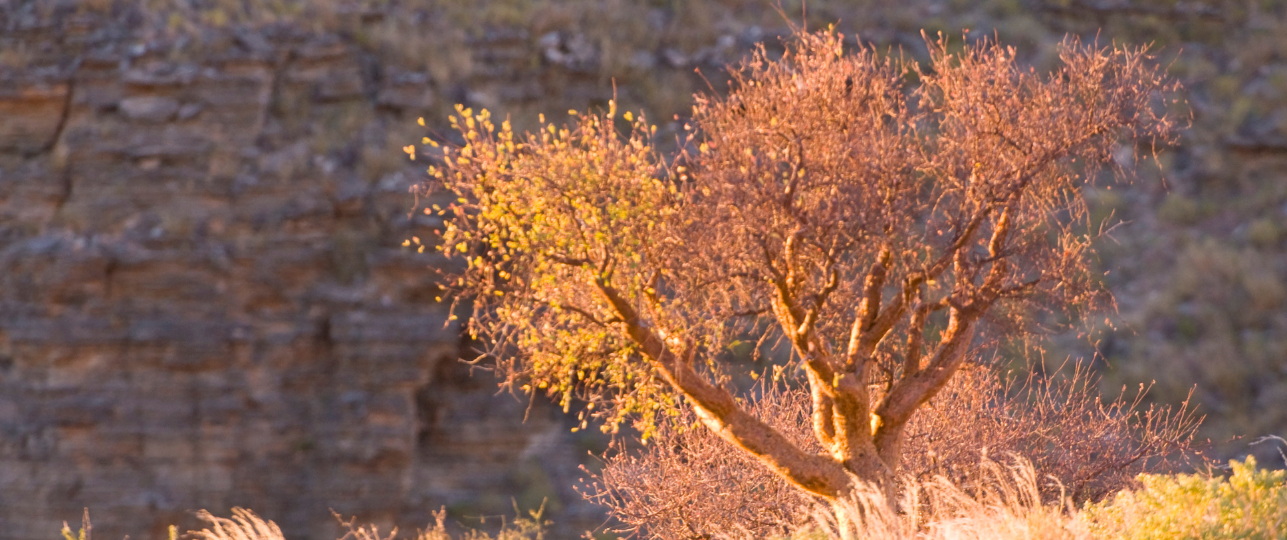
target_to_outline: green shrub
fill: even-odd
[[[1249,456],[1244,462],[1231,461],[1232,476],[1228,478],[1196,474],[1166,475],[1139,475],[1142,489],[1121,492],[1110,501],[1086,505],[1083,514],[1096,538],[1131,540],[1226,539],[1287,539],[1287,487],[1284,483],[1284,471],[1257,470],[1254,458]]]

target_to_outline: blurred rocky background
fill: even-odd
[[[463,343],[435,297],[430,269],[442,261],[401,243],[430,236],[436,221],[419,213],[408,188],[422,180],[424,162],[409,162],[400,147],[442,133],[452,104],[486,107],[529,128],[538,114],[601,106],[616,92],[624,109],[645,109],[664,135],[679,130],[693,91],[723,88],[723,66],[762,40],[775,47],[787,24],[766,0],[0,0],[0,539],[45,540],[89,506],[99,538],[163,538],[168,524],[193,525],[191,510],[246,506],[281,524],[289,539],[338,538],[330,512],[412,531],[442,505],[459,521],[546,505],[558,538],[573,538],[602,521],[602,512],[580,501],[572,487],[587,453],[604,441],[568,430],[573,424],[554,408],[497,393],[494,382],[456,362]],[[920,31],[999,37],[1039,68],[1054,64],[1053,47],[1068,32],[1102,42],[1151,43],[1186,89],[1191,126],[1178,146],[1159,150],[1161,167],[1141,165],[1134,183],[1088,193],[1098,218],[1122,223],[1101,249],[1106,281],[1120,308],[1087,326],[1087,337],[1051,340],[1046,360],[1095,356],[1107,393],[1156,381],[1149,399],[1177,403],[1193,388],[1215,456],[1257,454],[1262,463],[1283,463],[1271,444],[1249,445],[1261,435],[1287,435],[1287,6],[1283,0],[812,0],[783,0],[780,8],[794,20],[860,34],[863,41],[918,57],[926,53]],[[1128,169],[1150,149],[1118,156]]]

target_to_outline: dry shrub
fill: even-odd
[[[1056,501],[1065,496],[1076,501],[1097,500],[1132,484],[1135,473],[1168,468],[1179,458],[1190,457],[1189,443],[1199,420],[1184,403],[1178,410],[1141,408],[1142,392],[1105,402],[1094,389],[1095,379],[1081,369],[1066,377],[1005,382],[988,368],[976,367],[962,371],[910,424],[902,468],[904,495],[909,485],[932,486],[942,494],[950,484],[985,494],[996,481],[996,475],[987,471],[987,456],[1025,455],[1047,481],[1039,483],[1033,475],[1030,507],[1041,500]],[[622,526],[619,532],[633,532],[656,538],[686,538],[787,535],[808,526],[808,509],[818,503],[709,431],[692,426],[693,418],[685,417],[662,428],[639,452],[618,451],[607,458],[604,466],[584,492],[589,499],[607,507]],[[763,387],[749,408],[752,413],[809,451],[821,451],[810,435],[808,395],[770,384]],[[945,510],[936,507],[931,515],[942,517]]]
[[[694,424],[691,415],[684,415],[680,421],[661,424],[640,452],[619,451],[607,457],[605,465],[583,493],[590,500],[606,507],[611,515],[626,526],[621,531],[645,532],[652,537],[679,538],[699,538],[717,531],[738,531],[756,535],[787,534],[797,528],[804,516],[801,511],[811,498],[758,463],[753,456],[736,450],[709,430]],[[809,430],[809,397],[806,393],[783,391],[776,386],[771,386],[748,407],[753,415],[769,424],[801,448],[811,452],[822,451]]]
[[[1193,434],[1201,420],[1184,400],[1177,409],[1143,404],[1146,387],[1129,395],[1124,387],[1115,399],[1104,400],[1096,388],[1097,377],[1077,365],[1069,375],[1043,378],[1032,375],[1022,381],[1003,381],[985,367],[962,373],[961,379],[939,396],[914,422],[909,433],[909,451],[904,458],[903,470],[922,480],[932,475],[944,475],[960,483],[968,483],[964,477],[980,456],[1018,454],[1029,459],[1040,473],[1058,480],[1058,484],[1044,487],[1047,499],[1063,491],[1075,501],[1098,500],[1134,483],[1135,474],[1145,471],[1171,470],[1182,460],[1195,456],[1190,446]]]

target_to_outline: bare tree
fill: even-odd
[[[799,489],[835,502],[862,483],[874,483],[891,495],[909,420],[972,356],[987,354],[1003,339],[1037,332],[1037,323],[1075,315],[1104,297],[1087,259],[1096,232],[1088,222],[1079,188],[1097,180],[1120,140],[1167,141],[1174,130],[1155,100],[1172,88],[1142,50],[1064,43],[1061,68],[1047,76],[1021,68],[1013,50],[985,41],[953,54],[943,38],[932,44],[928,66],[889,59],[866,47],[845,53],[839,34],[798,34],[779,60],[761,50],[737,71],[728,97],[698,97],[682,152],[668,160],[655,149],[646,119],[621,115],[630,130],[618,134],[616,108],[520,137],[484,113],[461,108],[453,119],[465,142],[445,151],[430,176],[460,198],[439,212],[447,218],[439,249],[465,260],[465,269],[443,282],[456,298],[473,300],[468,330],[486,344],[508,383],[568,402],[580,396],[611,428],[627,418],[637,419],[647,436],[653,419],[687,406],[705,426]],[[731,340],[749,331],[789,343],[807,379],[812,433],[820,452],[801,445],[749,412],[731,387],[722,354]]]

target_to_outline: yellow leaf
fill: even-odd
[[[424,126],[426,125],[423,117],[419,117],[417,120],[418,125],[423,127]]]

